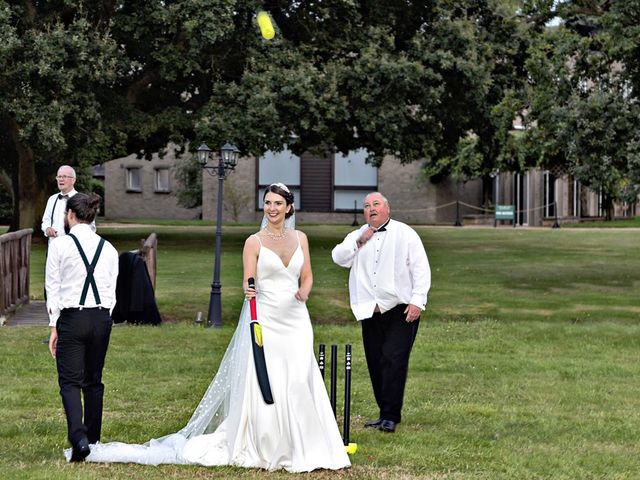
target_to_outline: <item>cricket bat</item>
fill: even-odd
[[[250,327],[252,343],[252,348],[255,367],[258,382],[264,402],[270,405],[274,403],[269,381],[268,373],[265,359],[261,326],[257,319],[256,299],[254,297],[250,299],[250,308],[251,316]],[[255,289],[255,282],[254,278],[248,278],[248,286]]]

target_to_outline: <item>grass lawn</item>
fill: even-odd
[[[566,224],[567,227],[576,228],[640,228],[640,215],[635,217],[627,218],[617,218],[612,221],[607,221],[601,220],[576,223]]]
[[[332,264],[329,251],[351,227],[303,226],[310,239],[315,284],[309,304],[317,343],[340,344],[354,344],[351,439],[360,445],[351,469],[341,472],[313,472],[309,478],[364,479],[635,479],[640,477],[640,376],[639,231],[632,229],[500,229],[416,227],[425,241],[433,272],[433,286],[413,353],[401,425],[394,435],[365,430],[361,424],[377,415],[363,356],[359,327],[351,318],[346,288],[347,272]],[[207,310],[213,262],[213,227],[178,226],[113,228],[100,230],[121,250],[137,248],[139,239],[156,230],[159,239],[157,296],[160,310],[170,321],[159,327],[114,327],[105,375],[106,397],[103,441],[142,442],[180,429],[188,419],[221,360],[241,304],[241,247],[251,226],[224,227],[222,270],[224,328],[207,330],[193,325],[194,312]],[[61,455],[66,429],[55,379],[55,368],[43,341],[47,336],[46,328],[1,328],[2,371],[0,381],[0,478],[96,479],[101,478],[291,478],[290,474],[239,469],[184,466],[149,467],[128,465],[66,464]],[[32,261],[31,290],[34,297],[42,296],[43,245],[35,244]]]

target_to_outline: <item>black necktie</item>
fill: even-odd
[[[59,194],[58,197],[59,200],[65,198],[65,199],[69,197],[68,196],[67,194],[62,195],[64,194]]]

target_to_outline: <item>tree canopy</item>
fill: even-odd
[[[365,147],[375,164],[391,153],[404,162],[423,161],[425,172],[433,178],[451,173],[464,178],[485,175],[497,168],[517,170],[536,165],[560,167],[601,189],[634,185],[629,176],[638,171],[638,136],[632,125],[640,73],[638,49],[638,2],[523,0],[441,0],[430,2],[407,0],[320,0],[305,2],[286,0],[136,0],[59,0],[45,1],[0,2],[0,167],[10,176],[14,194],[14,228],[36,226],[58,165],[66,163],[82,168],[132,153],[148,158],[171,142],[182,149],[190,142],[235,143],[243,153],[259,155],[268,149],[278,150],[286,144],[296,153],[317,148],[345,151]],[[270,13],[277,33],[271,41],[261,37],[255,14],[262,9]],[[520,114],[530,128],[521,136],[512,135],[512,122]],[[601,177],[588,166],[607,154]],[[559,14],[565,22],[552,30],[544,25]],[[620,141],[631,146],[614,152]],[[602,176],[616,168],[609,180]]]
[[[563,2],[557,11],[564,19],[564,27],[545,30],[535,41],[527,61],[527,69],[530,82],[526,92],[528,115],[531,128],[527,132],[526,144],[534,165],[570,173],[582,183],[603,194],[603,207],[611,218],[613,200],[636,202],[640,187],[638,161],[640,136],[638,94],[640,87],[638,71],[640,59],[640,1],[632,0],[624,2],[594,1]]]

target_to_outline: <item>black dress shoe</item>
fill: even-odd
[[[365,423],[364,426],[367,427],[375,428],[379,428],[381,424],[384,421],[380,418],[374,421],[370,421]]]
[[[82,438],[72,449],[72,455],[70,461],[73,462],[82,462],[90,453],[90,449],[89,444],[87,438]]]
[[[378,429],[384,432],[392,433],[395,432],[396,426],[396,422],[395,422],[388,420],[382,420],[379,426],[378,425]]]

